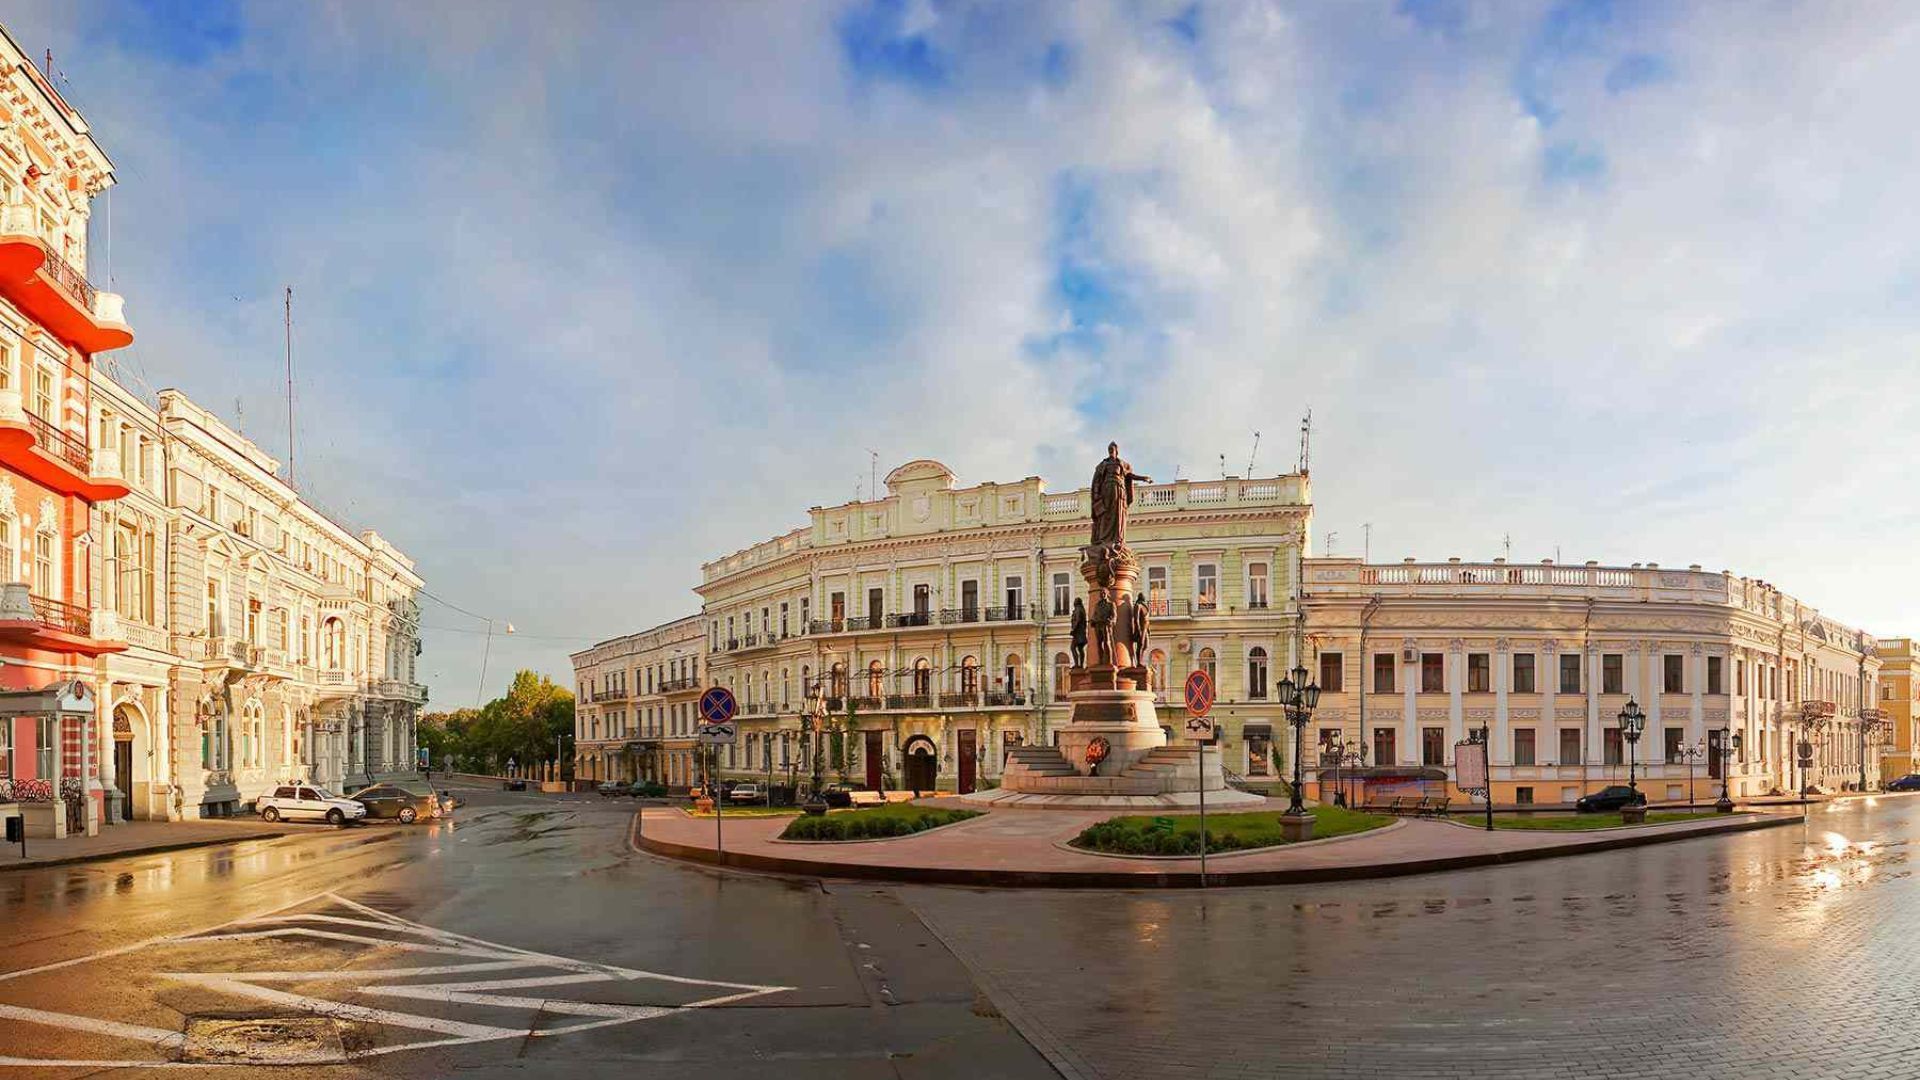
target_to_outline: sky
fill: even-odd
[[[1886,636],[1920,632],[1912,474],[1920,446],[1920,148],[1910,108],[1920,97],[1920,4],[1436,0],[1006,3],[875,0],[816,3],[29,1],[0,7],[0,19],[32,55],[46,50],[117,167],[119,185],[96,205],[91,276],[125,295],[137,342],[112,362],[136,386],[181,388],[284,457],[281,289],[295,289],[296,481],[324,507],[401,545],[428,581],[421,674],[439,708],[498,694],[518,666],[567,679],[569,651],[695,611],[700,563],[804,523],[808,506],[843,503],[878,470],[931,456],[969,483],[1042,475],[1055,490],[1082,485],[1110,437],[1155,478],[1290,471],[1310,407],[1317,554],[1702,565],[1768,580],[1834,617]]]

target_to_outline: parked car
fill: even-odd
[[[734,785],[727,796],[730,801],[738,803],[759,803],[765,801],[766,795],[758,783],[748,781]]]
[[[516,778],[505,781],[503,786],[505,791],[516,792],[522,792],[527,790],[526,780]]]
[[[1646,801],[1644,794],[1630,787],[1622,785],[1614,785],[1582,797],[1576,801],[1575,808],[1578,813],[1614,812],[1630,805],[1644,805]]]
[[[256,802],[256,810],[267,822],[313,820],[322,820],[337,826],[365,818],[368,807],[352,799],[336,797],[324,789],[314,785],[279,785],[269,794],[260,796]]]
[[[599,784],[597,788],[598,794],[603,797],[609,798],[629,795],[631,791],[630,785],[617,781],[606,781]]]
[[[1885,786],[1886,791],[1920,791],[1920,773],[1905,775],[1889,782]]]
[[[424,793],[409,790],[398,783],[382,783],[363,788],[348,797],[364,807],[366,818],[396,819],[405,824],[410,824],[419,819],[439,816],[441,809],[440,799],[430,789]]]

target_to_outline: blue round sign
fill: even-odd
[[[735,697],[728,688],[715,686],[708,689],[702,694],[698,706],[703,723],[724,723],[732,719],[738,709]]]

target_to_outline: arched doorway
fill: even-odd
[[[119,818],[124,821],[133,819],[134,789],[135,739],[132,714],[124,704],[115,708],[113,716],[114,766],[115,797],[119,800]]]
[[[903,783],[906,788],[916,793],[936,791],[938,769],[938,758],[937,747],[930,738],[924,735],[916,735],[909,738],[903,748]]]

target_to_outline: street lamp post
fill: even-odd
[[[1621,731],[1628,745],[1629,767],[1629,788],[1638,794],[1636,775],[1636,758],[1635,749],[1643,732],[1646,718],[1644,712],[1635,700],[1631,698],[1618,715]]]
[[[1289,808],[1281,817],[1283,837],[1290,841],[1310,839],[1314,820],[1302,804],[1304,729],[1317,705],[1321,690],[1317,683],[1309,682],[1309,672],[1302,666],[1297,666],[1277,687],[1280,702],[1294,731],[1293,780],[1291,787]]]
[[[1740,732],[1723,728],[1718,732],[1721,736],[1716,752],[1719,756],[1722,775],[1722,791],[1715,805],[1716,812],[1721,813],[1733,812],[1734,804],[1730,794],[1730,775],[1733,756],[1741,747],[1742,736]]]
[[[1682,758],[1688,766],[1688,809],[1692,810],[1695,800],[1694,789],[1695,766],[1697,761],[1706,756],[1707,750],[1703,745],[1696,743],[1682,746],[1679,751]]]

